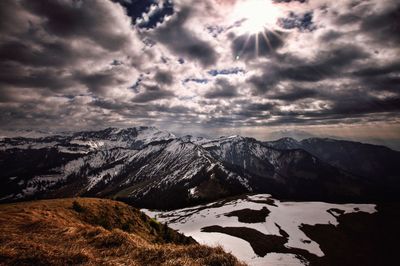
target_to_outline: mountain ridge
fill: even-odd
[[[397,188],[399,183],[395,169],[390,168],[384,178],[379,179],[374,176],[365,176],[336,162],[333,158],[342,155],[336,151],[339,141],[330,140],[334,145],[328,149],[312,149],[312,144],[325,145],[327,140],[299,141],[287,138],[272,142],[262,142],[255,139],[234,135],[211,139],[189,136],[177,137],[169,132],[160,130],[154,127],[137,127],[125,129],[109,128],[98,131],[84,131],[65,136],[58,135],[39,138],[13,138],[0,140],[0,201],[14,201],[41,198],[88,196],[115,198],[144,207],[165,209],[176,208],[249,192],[269,193],[282,198],[309,200],[344,201],[368,200],[379,197],[389,191],[391,197],[395,191],[385,188],[385,181],[388,187]],[[364,155],[356,150],[352,154],[356,162],[362,160]],[[398,161],[398,153],[387,148],[394,162]],[[370,145],[368,153],[374,154],[374,149],[383,150],[380,146]],[[356,148],[363,144],[343,142]],[[374,185],[378,185],[379,191],[374,191]],[[378,167],[385,162],[377,161]]]

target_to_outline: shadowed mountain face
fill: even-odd
[[[178,138],[167,132],[151,127],[138,127],[126,129],[109,128],[101,131],[81,132],[64,136],[52,136],[34,139],[25,138],[3,139],[0,143],[0,201],[15,201],[29,199],[80,196],[113,197],[144,207],[165,209],[176,208],[248,192],[270,193],[279,197],[294,199],[336,201],[360,201],[384,195],[388,197],[396,195],[392,189],[399,183],[394,168],[400,154],[384,147],[348,142],[337,142],[344,146],[325,144],[325,140],[318,140],[298,142],[289,139],[264,143],[254,139],[237,136],[219,138],[211,140],[189,136]]]
[[[392,150],[386,147],[349,141],[317,138],[310,138],[299,141],[289,138],[284,138],[276,141],[264,142],[266,146],[284,150],[302,149],[330,164],[346,171],[355,176],[361,177],[375,186],[379,186],[381,190],[395,192],[400,188],[399,183],[400,152]],[[383,195],[376,195],[377,198]]]
[[[223,162],[228,168],[240,173],[249,181],[251,187],[254,192],[264,192],[269,191],[281,197],[297,199],[305,199],[344,200],[348,200],[356,198],[361,195],[366,187],[364,181],[360,180],[320,160],[316,157],[303,150],[280,150],[268,147],[262,143],[254,139],[241,137],[237,137],[222,138],[208,142],[203,142],[202,146],[211,152],[215,158]]]

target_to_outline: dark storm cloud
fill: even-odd
[[[17,101],[17,98],[15,96],[15,91],[11,91],[8,89],[1,86],[0,87],[0,103],[13,102]]]
[[[381,13],[376,13],[363,18],[361,25],[361,31],[365,32],[369,34],[374,38],[376,42],[380,42],[384,41],[387,45],[388,42],[393,45],[399,45],[400,41],[400,3],[397,3],[395,7],[388,9]]]
[[[371,97],[364,97],[366,98],[357,99],[353,98],[349,99],[343,99],[340,101],[335,102],[335,104],[332,109],[326,112],[327,114],[346,115],[369,114],[373,113],[394,112],[392,111],[399,112],[400,110],[400,97],[391,97],[384,99],[375,98]]]
[[[49,0],[31,1],[27,1],[22,1],[22,5],[29,11],[39,16],[44,19],[43,27],[50,33],[62,38],[87,38],[99,45],[108,50],[115,51],[122,48],[130,43],[127,35],[113,28],[117,25],[113,25],[109,22],[114,20],[113,15],[102,1],[91,0],[79,1],[69,1],[63,0],[57,1]]]
[[[163,44],[180,57],[187,59],[195,60],[199,62],[204,66],[209,66],[215,63],[217,59],[217,55],[212,46],[205,41],[198,38],[195,34],[185,27],[185,23],[191,14],[191,8],[184,8],[178,12],[166,23],[165,23],[150,33],[154,39]]]
[[[335,1],[274,0],[277,7],[289,10],[279,23],[265,32],[268,41],[259,33],[257,54],[255,36],[241,35],[240,22],[229,28],[229,12],[235,2],[219,1],[177,1],[159,0],[142,1],[138,0],[1,0],[0,6],[0,126],[46,125],[91,126],[140,123],[151,123],[158,120],[164,123],[202,124],[206,127],[280,125],[289,124],[308,125],[340,123],[363,123],[371,121],[394,121],[400,113],[400,63],[397,57],[399,44],[399,3],[387,1]]]
[[[365,95],[365,92],[361,90],[349,90],[349,91],[321,93],[319,99],[329,99],[330,103],[329,104],[321,103],[318,110],[307,110],[314,101],[304,102],[298,105],[298,110],[284,111],[280,110],[279,105],[277,105],[271,110],[271,114],[279,118],[271,123],[273,124],[285,123],[302,124],[309,124],[322,123],[327,124],[334,123],[338,120],[352,122],[360,122],[364,120],[373,120],[372,114],[379,115],[379,114],[400,113],[400,95],[396,96],[391,96],[383,99],[368,95]]]
[[[230,83],[227,79],[223,79],[221,78],[216,80],[211,89],[204,94],[205,99],[206,98],[233,98],[238,96],[237,88],[231,84]]]
[[[113,101],[109,99],[96,99],[91,103],[91,107],[98,108],[101,110],[107,109],[112,111],[112,114],[116,114],[124,117],[128,119],[139,119],[143,120],[150,119],[157,119],[161,117],[166,120],[170,119],[176,122],[178,120],[184,120],[188,121],[192,119],[193,116],[196,116],[196,113],[188,107],[181,105],[173,105],[161,103],[141,102],[132,102],[122,103]]]
[[[270,103],[244,103],[243,105],[245,110],[258,111],[269,111],[273,109],[275,105],[276,104]]]
[[[394,1],[385,3],[385,8],[380,8],[376,10],[368,10],[368,5],[362,6],[360,2],[354,2],[354,4],[349,6],[349,12],[337,15],[334,19],[334,22],[340,27],[345,25],[354,24],[359,24],[360,32],[370,35],[377,43],[383,44],[381,40],[386,40],[385,46],[388,42],[392,45],[397,45],[400,41],[400,4]]]
[[[0,117],[1,124],[4,126],[14,127],[16,126],[29,127],[37,125],[41,126],[46,125],[50,125],[59,122],[62,117],[70,115],[74,107],[70,105],[66,104],[65,98],[61,97],[55,97],[51,103],[47,102],[45,97],[35,97],[37,98],[32,98],[19,104],[18,105],[14,103],[10,105],[6,104],[0,106],[0,113],[2,114]],[[24,93],[27,91],[21,91]]]
[[[73,86],[77,84],[75,79],[70,75],[63,73],[63,70],[56,69],[46,69],[30,70],[23,67],[15,63],[11,62],[0,62],[0,85],[14,87],[26,87],[42,89],[48,89],[53,91],[57,91]]]
[[[176,106],[169,106],[161,104],[156,104],[152,106],[149,106],[153,112],[154,111],[164,113],[180,114],[185,115],[188,113],[193,113],[193,110],[185,106],[180,105]]]
[[[335,23],[336,23],[341,26],[355,23],[359,21],[360,21],[361,17],[357,15],[351,13],[347,13],[339,16],[335,19]]]
[[[296,88],[293,89],[289,91],[276,93],[268,97],[271,99],[274,99],[292,102],[295,101],[303,99],[312,98],[316,97],[319,93],[315,90],[296,87]]]
[[[227,108],[223,105],[218,106],[211,112],[206,112],[209,118],[203,122],[212,125],[213,123],[217,123],[221,125],[230,125],[235,124],[243,126],[244,125],[255,125],[260,122],[255,120],[266,119],[271,118],[270,112],[275,109],[276,103],[254,103],[246,99],[235,98],[230,100],[231,104],[231,108]],[[215,100],[207,100],[201,102],[202,105],[207,104]],[[215,116],[211,115],[215,114]]]
[[[355,75],[361,77],[381,76],[382,75],[400,73],[400,61],[394,63],[388,64],[381,66],[369,66],[365,68],[359,69],[352,73]]]
[[[260,33],[258,37],[255,35],[251,35],[245,34],[238,36],[233,37],[231,48],[234,59],[235,58],[247,60],[257,59],[260,56],[268,56],[274,53],[278,49],[284,45],[284,34],[279,32],[271,32],[265,29],[265,35],[267,40],[264,39],[263,34]],[[256,43],[258,43],[258,53],[255,47],[256,47]]]
[[[329,31],[320,36],[320,40],[325,43],[328,43],[336,40],[343,36],[344,35],[340,32],[333,30],[329,30]]]
[[[11,33],[17,33],[22,28],[26,28],[29,26],[26,20],[26,12],[20,7],[20,3],[14,0],[4,0],[0,2],[0,18],[1,16],[0,25],[0,36],[4,36]]]
[[[0,2],[2,14],[9,20],[0,22],[1,33],[0,48],[0,86],[41,89],[43,94],[50,95],[65,89],[76,89],[86,87],[91,91],[97,93],[104,93],[108,88],[123,84],[119,74],[111,70],[104,70],[92,71],[108,56],[116,56],[127,48],[125,56],[135,56],[130,50],[133,45],[133,36],[130,30],[129,22],[123,18],[123,8],[106,1],[74,1],[64,0],[52,1],[48,0],[28,1],[5,1]],[[120,60],[113,59],[111,66],[117,68],[125,63]],[[85,64],[93,66],[86,69]]]
[[[274,74],[270,74],[273,73],[272,69],[270,73],[266,72],[265,72],[260,75],[254,75],[247,79],[247,82],[254,88],[253,93],[256,94],[263,94],[268,91],[272,89],[279,81]]]
[[[342,40],[350,40],[354,37],[340,31],[331,30],[320,36],[320,41],[329,43],[326,50],[318,53],[313,60],[304,63],[292,57],[278,56],[279,63],[273,66],[269,65],[261,73],[248,79],[253,86],[256,94],[261,94],[272,100],[282,100],[286,102],[295,104],[296,111],[283,111],[278,104],[270,112],[279,119],[266,123],[272,125],[278,125],[283,123],[300,124],[329,124],[339,120],[348,123],[361,123],[367,121],[378,121],[388,114],[395,116],[400,113],[400,80],[398,76],[400,69],[398,62],[379,64],[373,64],[374,51],[365,51],[361,44],[332,45],[332,41],[338,43]],[[393,9],[373,10],[371,16],[360,16],[361,12],[340,14],[334,19],[335,23],[343,25],[348,24],[360,23],[360,30],[355,34],[365,34],[372,37],[382,47],[395,43],[399,43],[399,8]],[[308,88],[298,88],[283,92],[274,87],[281,81],[291,82],[292,85],[301,82],[316,84]],[[330,90],[329,80],[346,77],[350,80],[347,84],[341,84],[339,88]],[[377,97],[369,93],[374,91],[391,92],[385,97]],[[322,101],[319,107],[314,106],[316,100]],[[362,60],[369,63],[358,64]],[[384,38],[388,43],[382,42]]]
[[[317,55],[316,60],[308,63],[299,65],[295,67],[290,67],[282,69],[279,71],[278,75],[291,80],[304,81],[317,81],[334,76],[340,73],[342,69],[348,66],[355,61],[361,59],[365,59],[369,57],[369,56],[361,47],[353,45],[348,45],[344,46],[338,47],[328,51],[324,51]]]
[[[97,72],[93,74],[77,73],[75,78],[76,78],[79,83],[86,85],[86,86],[90,91],[95,93],[98,94],[106,94],[107,90],[107,89],[115,87],[125,83],[125,80],[121,79],[119,79],[113,71],[104,71],[102,72]]]
[[[266,66],[261,75],[255,75],[249,78],[248,81],[253,86],[255,94],[263,94],[273,88],[278,83],[285,80],[299,82],[318,82],[330,78],[342,76],[344,70],[351,65],[354,61],[370,57],[367,53],[363,51],[361,47],[350,45],[340,46],[328,51],[323,51],[318,54],[314,60],[305,63],[294,57],[285,58],[285,55],[279,55],[276,59],[278,62],[272,68],[271,63],[267,63]]]
[[[271,103],[250,103],[247,101],[237,101],[233,102],[238,106],[239,106],[239,109],[232,112],[230,110],[226,110],[222,109],[222,111],[224,115],[229,116],[233,119],[233,118],[239,122],[240,120],[247,121],[247,123],[251,123],[252,118],[253,119],[266,119],[271,117],[270,112],[275,109],[275,104]],[[233,114],[236,117],[232,117]]]
[[[136,95],[132,100],[134,102],[142,103],[149,102],[162,99],[167,99],[173,97],[174,97],[174,93],[170,91],[161,89],[159,86],[153,86],[143,85],[144,89],[144,91]]]
[[[400,92],[400,77],[382,76],[378,76],[374,77],[366,77],[359,82],[364,86],[364,88],[367,90],[383,91],[387,91],[399,94]]]
[[[86,1],[60,0],[55,1],[45,0],[30,1],[26,0],[11,1],[5,0],[0,2],[0,74],[0,94],[1,110],[0,120],[3,127],[60,126],[75,126],[79,124],[90,126],[94,121],[112,119],[99,108],[93,109],[88,104],[97,96],[115,92],[119,85],[123,87],[136,77],[128,77],[133,71],[127,66],[141,63],[135,48],[137,40],[130,25],[129,18],[125,16],[123,8],[109,1],[85,0]]]
[[[378,9],[370,11],[371,16],[359,16],[365,9],[359,12],[340,14],[335,17],[334,22],[342,25],[360,23],[360,30],[349,34],[339,30],[329,30],[319,37],[320,41],[326,43],[325,47],[311,60],[303,62],[294,57],[279,54],[262,70],[261,74],[254,75],[247,80],[253,86],[255,95],[262,95],[271,100],[277,100],[293,104],[294,110],[290,111],[283,111],[282,104],[276,104],[270,111],[277,119],[267,122],[266,125],[295,124],[328,124],[340,122],[353,123],[362,123],[368,121],[381,121],[387,117],[396,117],[400,112],[400,80],[398,76],[400,72],[400,66],[398,62],[387,63],[388,59],[379,64],[372,58],[380,56],[377,50],[365,51],[363,43],[355,44],[337,45],[342,42],[348,42],[354,38],[352,34],[357,34],[370,36],[378,46],[388,48],[395,43],[399,44],[399,9]],[[275,86],[282,81],[289,82],[295,89],[281,91]],[[347,83],[336,83],[338,87],[330,89],[333,79],[348,78]],[[309,84],[309,88],[295,88],[300,83]],[[388,92],[378,97],[374,95]],[[319,99],[319,108],[315,105]]]
[[[400,62],[394,62],[389,64],[369,66],[364,68],[359,69],[351,73],[355,79],[359,79],[360,84],[366,89],[374,91],[387,91],[399,94],[400,92]]]
[[[68,43],[57,41],[48,42],[40,39],[36,44],[40,47],[33,46],[32,43],[27,43],[20,41],[12,41],[5,42],[0,44],[0,58],[5,61],[17,62],[26,65],[30,65],[34,67],[40,67],[53,66],[58,67],[67,66],[76,63],[80,57],[80,52],[73,49]],[[85,54],[81,57],[90,57],[90,54]],[[26,36],[35,38],[35,36]]]
[[[168,72],[164,71],[158,71],[155,75],[154,79],[159,83],[167,85],[172,85],[174,80],[174,78],[172,74]]]
[[[126,104],[122,104],[118,102],[107,99],[99,98],[95,98],[90,104],[91,106],[98,107],[102,109],[104,109],[116,111],[122,111],[126,109],[132,109],[134,108],[130,105],[125,103]]]

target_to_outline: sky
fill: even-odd
[[[400,2],[395,0],[201,0],[34,0],[0,0],[0,129],[75,130],[150,125],[175,132],[205,135],[241,134],[263,139],[270,133],[290,131],[352,139],[377,139],[400,140]]]

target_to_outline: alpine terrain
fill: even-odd
[[[0,142],[0,201],[7,202],[35,199],[70,197],[78,196],[111,198],[121,200],[139,207],[163,209],[172,209],[246,193],[268,193],[277,197],[294,200],[320,200],[332,202],[367,201],[398,198],[399,178],[400,153],[385,147],[330,139],[308,139],[298,142],[292,139],[283,139],[272,142],[264,142],[240,136],[231,136],[212,139],[189,136],[177,137],[170,133],[153,127],[136,127],[124,129],[113,128],[97,131],[88,131],[34,138],[3,138]]]

